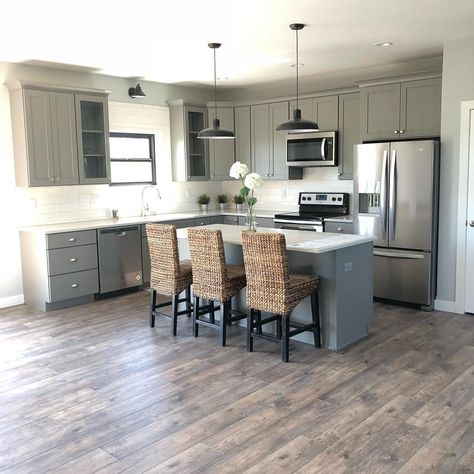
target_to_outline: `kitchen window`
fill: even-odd
[[[153,134],[134,133],[126,133],[110,132],[111,179],[111,184],[156,184],[155,157],[155,146]]]

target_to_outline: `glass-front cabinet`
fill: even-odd
[[[78,146],[79,176],[81,184],[106,184],[110,182],[110,166],[108,136],[108,119],[107,98],[105,97],[90,95],[81,95],[75,94],[76,106],[76,115]]]
[[[187,131],[187,144],[188,180],[209,179],[208,163],[208,159],[206,151],[206,140],[200,139],[198,137],[198,132],[206,128],[207,128],[206,111],[201,109],[185,108]]]

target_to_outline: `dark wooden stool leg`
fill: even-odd
[[[256,314],[255,318],[256,322],[256,333],[260,335],[261,335],[263,331],[261,323],[261,312],[260,310],[256,310]]]
[[[281,340],[282,338],[282,319],[278,319],[276,322],[276,337]]]
[[[150,327],[154,327],[155,325],[155,317],[154,313],[156,306],[157,293],[155,289],[151,289],[150,296],[150,306],[149,323]]]
[[[250,308],[248,308],[247,313],[247,351],[249,352],[253,352],[253,338],[252,334],[253,330],[253,324],[254,310]]]
[[[210,312],[209,316],[210,318],[210,322],[213,324],[215,324],[215,302],[212,300],[211,299],[209,303],[210,307]]]
[[[221,337],[221,345],[223,348],[226,344],[226,336],[227,324],[228,320],[230,317],[230,311],[229,313],[230,306],[230,302],[224,302],[226,303],[221,303],[221,319],[220,323]]]
[[[190,318],[192,315],[190,311],[191,309],[191,289],[189,285],[185,290],[186,305],[186,309],[190,312],[186,315]]]
[[[193,333],[195,337],[198,337],[199,327],[197,321],[199,318],[198,312],[199,310],[199,297],[195,296],[194,297],[193,320],[192,319],[193,324]]]
[[[284,362],[288,362],[289,360],[289,316],[280,316],[281,320],[282,328],[282,361]]]
[[[172,297],[172,335],[175,336],[177,335],[177,326],[178,314],[177,316],[178,311],[179,303],[178,304],[179,294],[173,294]]]
[[[321,346],[321,333],[320,322],[319,299],[319,293],[317,289],[316,291],[311,294],[311,304],[312,320],[315,325],[313,329],[314,337],[314,343],[315,347],[320,348]]]

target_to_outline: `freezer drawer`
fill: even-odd
[[[374,296],[381,298],[428,306],[432,305],[431,270],[431,253],[418,252],[412,251],[401,251],[388,249],[374,248]]]

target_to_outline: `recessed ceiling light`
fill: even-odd
[[[393,42],[390,42],[386,41],[384,42],[378,42],[374,44],[374,46],[379,47],[389,47],[393,45]]]
[[[298,63],[298,67],[302,67],[305,65],[302,63]],[[296,66],[296,63],[294,63],[289,66],[294,67]]]

